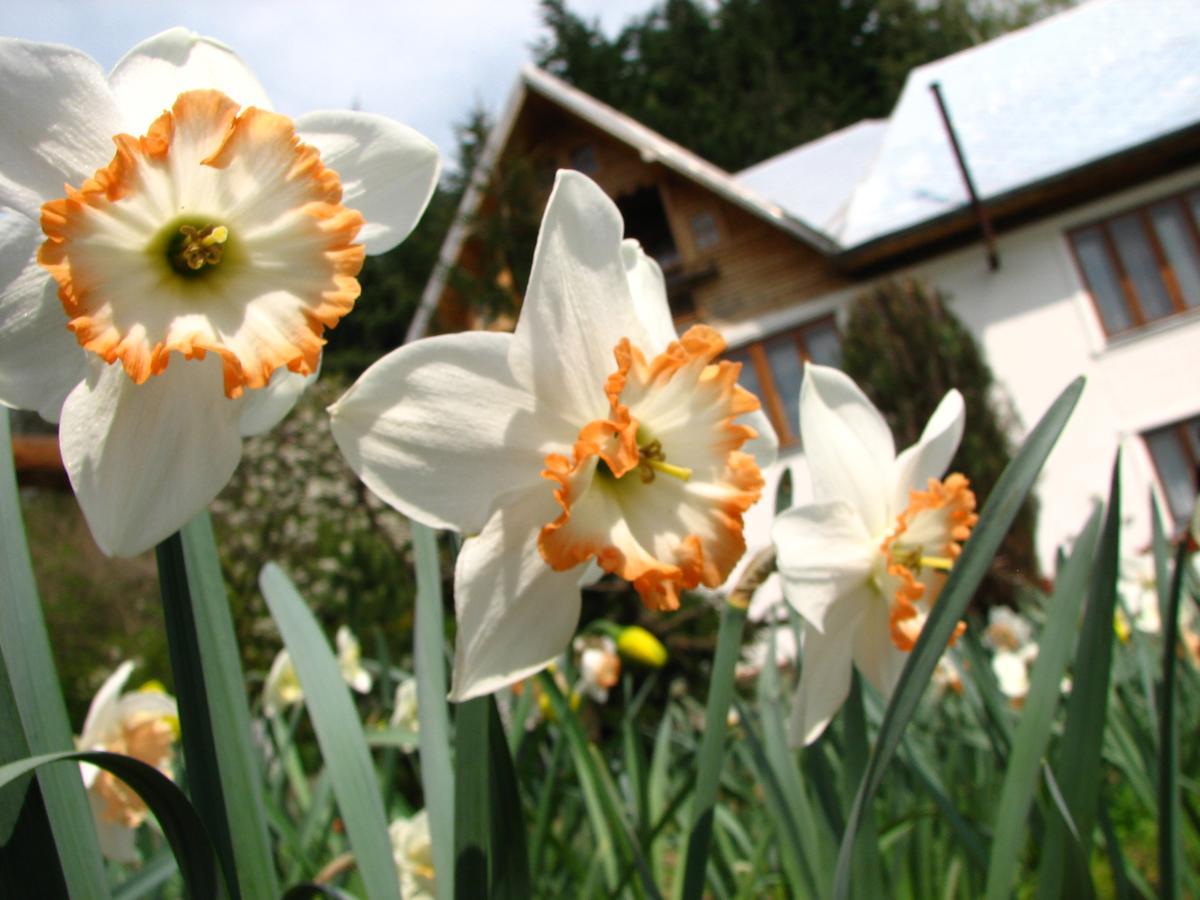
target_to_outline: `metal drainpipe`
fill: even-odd
[[[951,120],[938,82],[931,82],[930,89],[933,94],[943,123],[948,135],[958,167],[970,199],[971,207],[979,223],[985,245],[989,267],[993,272],[999,268],[999,257],[995,245],[995,237],[990,218],[977,193],[964,155]]]

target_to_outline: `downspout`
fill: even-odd
[[[993,272],[999,268],[999,259],[995,244],[995,237],[990,218],[977,193],[963,152],[951,120],[938,81],[930,83],[930,89],[934,96],[938,110],[950,141],[959,170],[968,194],[972,210],[978,222],[985,245],[989,267]]]

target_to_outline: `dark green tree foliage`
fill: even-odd
[[[644,17],[634,19],[611,41],[596,25],[568,11],[566,0],[542,0],[542,18],[549,35],[534,47],[538,65],[731,172],[863,119],[888,116],[911,68],[992,38],[1068,4],[1071,0],[1014,0],[992,4],[975,0],[802,0],[721,0],[715,6],[702,0],[665,0]]]
[[[949,470],[967,475],[981,507],[1011,457],[1010,427],[1015,423],[996,407],[993,376],[971,334],[947,307],[942,297],[913,280],[885,282],[855,300],[842,335],[843,369],[855,380],[886,418],[900,449],[917,441],[930,415],[947,391],[956,387],[965,398],[966,422],[963,439]],[[1018,586],[1038,578],[1034,541],[1036,503],[1032,499],[1025,503],[993,564],[992,574],[984,585],[985,604],[1010,603]]]

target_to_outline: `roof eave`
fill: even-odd
[[[1068,207],[1086,201],[1089,197],[1122,189],[1152,166],[1155,176],[1196,163],[1200,149],[1200,122],[998,194],[984,197],[982,201],[1000,227],[1012,227],[1047,213],[1048,209]],[[972,243],[979,223],[968,203],[950,211],[844,249],[832,256],[832,262],[840,269],[849,273],[886,268],[899,256],[905,257],[900,264],[907,264],[914,256],[924,258],[944,251],[949,243]]]

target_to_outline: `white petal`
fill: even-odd
[[[758,623],[768,621],[772,618],[786,622],[788,616],[784,601],[782,581],[777,571],[771,573],[754,592],[747,613],[749,621]]]
[[[627,239],[622,242],[621,251],[636,315],[641,322],[650,344],[642,348],[649,358],[661,352],[678,337],[670,312],[664,277],[658,263],[643,251],[637,240]]]
[[[293,372],[281,367],[275,371],[266,387],[259,389],[248,389],[244,392],[238,431],[243,438],[265,433],[275,428],[290,412],[301,396],[319,378],[319,370],[308,376]]]
[[[423,339],[395,350],[374,364],[331,409],[333,435],[347,462],[372,491],[401,512],[437,528],[453,528],[468,534],[480,531],[500,493],[543,485],[544,458],[549,449],[567,450],[579,427],[553,418],[512,378],[506,357],[511,335],[474,332]]]
[[[338,173],[343,187],[343,204],[361,212],[366,220],[357,237],[370,255],[385,252],[403,240],[414,228],[434,191],[440,170],[440,160],[436,145],[415,130],[382,116],[355,111],[319,111],[300,116],[295,123],[302,140],[320,150],[323,162]]]
[[[90,703],[79,741],[82,749],[99,749],[101,745],[107,741],[107,735],[118,726],[120,718],[118,710],[120,694],[134,667],[134,661],[126,660],[104,682]]]
[[[42,235],[36,224],[23,216],[13,214],[0,219],[0,404],[23,409],[35,409],[49,421],[57,421],[65,397],[86,375],[86,353],[66,326],[67,317],[57,296],[57,287],[33,258]]]
[[[866,604],[866,609],[857,631],[853,651],[854,662],[867,681],[878,690],[886,701],[890,699],[909,654],[899,650],[891,640],[889,611],[886,604],[877,595],[870,604]]]
[[[42,202],[64,195],[64,181],[77,186],[111,161],[115,153],[111,137],[121,130],[121,117],[98,64],[81,52],[67,47],[0,38],[0,206],[10,206],[35,219]]]
[[[561,411],[580,426],[607,414],[608,402],[603,389],[607,377],[617,369],[612,350],[624,336],[644,350],[650,341],[634,309],[621,251],[622,221],[616,206],[590,179],[576,172],[559,171],[542,223],[527,292],[509,353],[514,376],[533,391],[541,402]]]
[[[126,864],[137,864],[142,860],[136,848],[135,838],[136,829],[128,828],[116,822],[108,821],[104,816],[106,801],[93,792],[89,792],[89,799],[98,841],[103,857]]]
[[[808,745],[817,739],[843,704],[849,692],[852,670],[851,652],[856,622],[852,619],[839,623],[839,629],[832,629],[823,634],[808,625],[804,628],[801,677],[794,696],[792,715],[789,724],[789,740],[795,746]]]
[[[1000,691],[1007,697],[1014,699],[1024,698],[1028,692],[1029,688],[1028,668],[1025,660],[1022,655],[1008,652],[997,652],[991,662],[992,670],[996,677]]]
[[[783,583],[784,596],[795,609],[820,631],[826,631],[826,617],[832,605],[852,592],[857,592],[869,579],[877,549],[855,509],[842,500],[804,505],[786,510],[777,517],[772,528],[772,539],[776,547],[778,570]]]
[[[580,610],[579,569],[557,572],[550,568],[538,550],[537,537],[541,527],[555,518],[559,509],[550,491],[531,490],[517,496],[497,510],[478,537],[466,540],[458,558],[455,575],[455,596],[458,626],[451,700],[460,702],[504,688],[544,668],[566,648],[578,623]]]
[[[163,111],[170,108],[179,94],[191,90],[208,89],[220,91],[243,106],[272,109],[267,94],[253,73],[229,47],[211,38],[204,37],[181,27],[176,27],[141,42],[118,61],[109,76],[109,82],[123,116],[126,130],[136,135],[142,134]]]
[[[208,505],[231,477],[240,458],[241,443],[237,428],[240,404],[224,397],[221,361],[214,353],[201,360],[187,361],[174,354],[166,371],[136,386],[118,366],[98,365],[66,399],[60,429],[60,444],[65,465],[78,499],[98,546],[108,555],[129,556],[142,552],[172,534]]]
[[[176,717],[178,713],[176,701],[168,695],[155,690],[136,690],[121,697],[117,705],[118,716],[123,721],[131,717],[140,715],[157,718]]]
[[[963,435],[965,413],[962,395],[956,390],[951,390],[944,397],[929,420],[918,441],[898,456],[894,465],[892,509],[898,511],[907,508],[910,490],[926,490],[929,478],[941,478],[949,466]]]
[[[804,451],[808,462],[816,500],[843,499],[855,506],[872,536],[882,534],[889,521],[888,509],[891,495],[890,475],[894,460],[894,443],[886,422],[854,382],[842,372],[828,367],[806,364],[800,399],[800,421]]]

